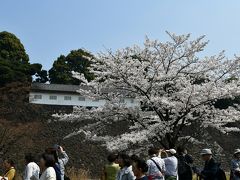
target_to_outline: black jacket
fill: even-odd
[[[217,175],[219,167],[219,164],[215,162],[213,158],[209,160],[210,161],[205,162],[205,165],[203,171],[201,173],[201,177],[205,180],[217,180]]]
[[[187,154],[183,155],[184,154],[180,154],[178,157],[178,172],[179,180],[192,180],[192,169],[191,165],[193,162],[193,160],[191,156]],[[184,168],[179,168],[183,166],[184,166]]]

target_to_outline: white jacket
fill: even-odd
[[[56,180],[56,175],[55,171],[53,167],[48,167],[42,174],[40,178],[40,180]]]
[[[61,180],[64,180],[65,166],[68,162],[69,160],[69,158],[66,152],[64,151],[60,154],[61,158],[58,159],[58,162],[61,174]]]
[[[34,179],[39,178],[40,169],[38,165],[34,162],[29,162],[31,163],[28,163],[25,169],[23,180],[30,180]]]

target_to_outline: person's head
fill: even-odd
[[[54,166],[56,161],[55,160],[53,155],[51,154],[44,153],[44,155],[43,153],[40,159],[40,167],[43,169],[45,169],[49,167],[53,167]]]
[[[25,155],[25,163],[28,164],[29,163],[37,161],[36,160],[34,156],[30,153],[29,153]]]
[[[14,163],[13,160],[12,160],[8,158],[4,160],[3,163],[3,168],[6,170],[11,169],[9,168],[14,167]]]
[[[107,160],[111,163],[117,162],[116,161],[118,157],[119,156],[115,153],[112,153],[108,155]]]
[[[149,156],[159,156],[160,150],[160,149],[154,147],[150,147],[152,148],[149,148],[148,152]]]
[[[139,160],[139,156],[138,156],[135,154],[133,154],[133,156],[132,154],[130,158],[132,163],[138,160]]]
[[[205,161],[209,161],[212,157],[212,153],[211,149],[203,149],[200,154],[201,154],[202,160]]]
[[[134,175],[138,178],[142,177],[148,170],[148,166],[146,162],[144,160],[138,159],[137,160],[133,162],[133,169]]]
[[[168,157],[168,153],[164,150],[162,151],[161,152],[161,156],[159,157],[163,158],[167,158]]]
[[[187,151],[185,147],[181,146],[180,146],[178,147],[177,148],[177,152],[179,155],[186,154],[187,154]]]
[[[240,149],[235,149],[234,154],[234,158],[239,159],[240,159]]]
[[[58,155],[57,150],[54,146],[54,148],[49,148],[45,150],[45,153],[50,154],[54,156],[54,159],[57,163],[58,159]]]
[[[176,151],[175,149],[170,149],[165,151],[168,153],[168,156],[175,156],[177,152]]]
[[[129,156],[126,154],[122,153],[118,155],[118,161],[119,165],[121,168],[126,167],[132,166],[131,165],[131,160]]]

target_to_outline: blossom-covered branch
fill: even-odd
[[[110,149],[129,143],[151,142],[155,140],[165,147],[173,147],[182,136],[183,129],[197,122],[201,128],[211,126],[218,129],[223,132],[236,131],[235,127],[225,127],[226,124],[237,121],[240,114],[238,106],[232,106],[225,109],[220,109],[215,107],[214,103],[222,99],[233,99],[240,95],[239,69],[240,65],[240,58],[236,56],[235,58],[230,60],[226,58],[223,52],[215,56],[200,58],[197,53],[202,52],[209,41],[204,41],[204,35],[192,41],[189,35],[177,35],[167,32],[171,40],[165,43],[147,38],[146,39],[143,47],[139,46],[128,47],[115,52],[109,51],[105,53],[98,54],[93,61],[90,71],[95,77],[94,81],[88,82],[83,75],[74,72],[74,76],[89,86],[89,90],[80,89],[78,92],[82,95],[92,98],[105,99],[106,103],[105,106],[95,109],[77,108],[72,114],[58,117],[62,120],[70,120],[93,119],[97,120],[93,124],[85,126],[80,131],[90,132],[91,137],[101,136],[106,142]],[[124,120],[128,121],[129,131],[114,137],[114,143],[112,138],[104,138],[103,129],[110,123],[114,123]],[[138,106],[132,107],[128,107],[121,100],[126,97],[135,98],[133,99],[138,102]],[[191,133],[187,135],[191,138]]]

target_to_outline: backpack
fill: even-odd
[[[227,180],[226,175],[224,170],[219,167],[217,174],[217,179],[220,180]]]
[[[178,173],[179,175],[187,173],[189,171],[190,167],[187,163],[184,155],[182,155],[178,157]]]
[[[56,180],[61,180],[61,172],[60,167],[58,163],[56,163],[53,168],[54,168],[56,175]]]

